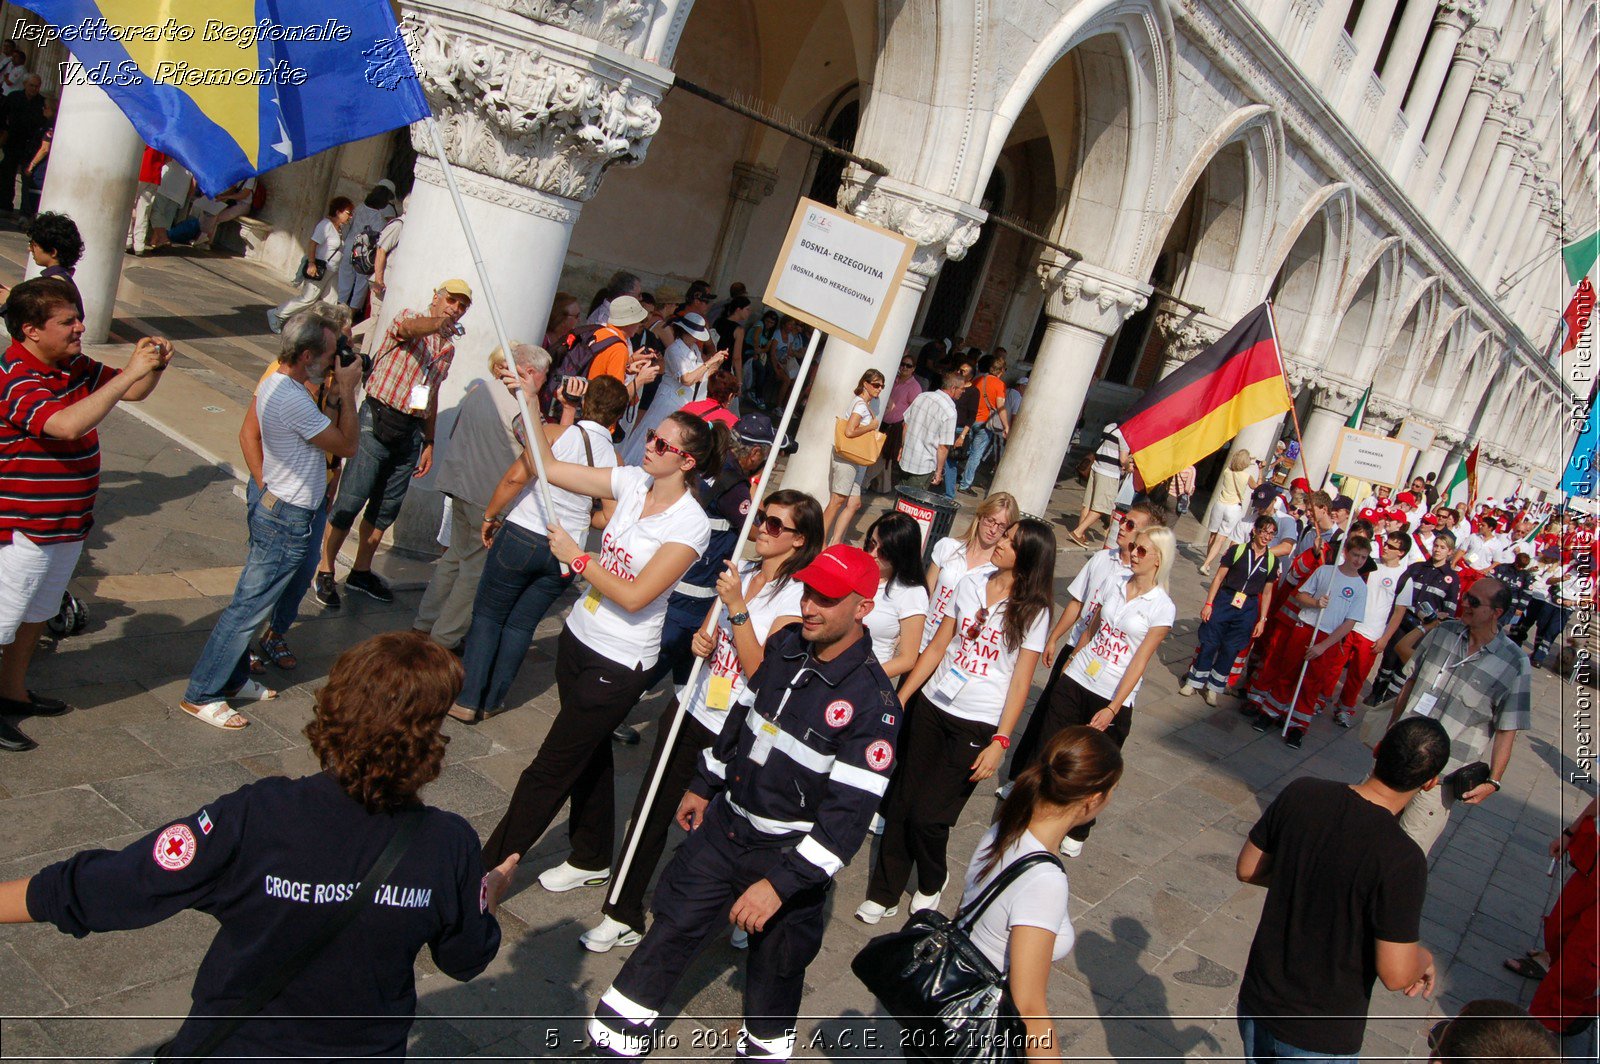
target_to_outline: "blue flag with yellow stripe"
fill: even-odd
[[[431,114],[387,0],[80,0],[30,0],[25,5],[47,23],[44,36],[58,36],[76,60],[63,69],[63,83],[84,82],[103,87],[149,144],[182,162],[210,196],[243,179],[336,146],[416,122]]]

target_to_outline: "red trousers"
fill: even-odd
[[[1348,662],[1344,676],[1344,681],[1338,704],[1346,709],[1354,709],[1358,702],[1367,678],[1378,658],[1374,648],[1374,642],[1352,631],[1345,639]]]
[[[1325,634],[1314,632],[1313,626],[1297,621],[1266,657],[1251,693],[1251,699],[1266,716],[1277,720],[1289,711],[1293,727],[1308,727],[1322,698],[1333,694],[1348,658],[1347,643],[1342,640],[1306,665],[1306,654],[1316,634],[1325,639]],[[1302,666],[1306,666],[1305,676],[1297,697],[1294,691]]]

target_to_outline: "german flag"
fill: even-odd
[[[1242,428],[1289,409],[1290,401],[1268,305],[1264,303],[1238,322],[1227,334],[1172,374],[1155,383],[1121,421],[1119,428],[1146,485],[1156,485],[1227,444]]]

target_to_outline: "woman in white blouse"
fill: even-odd
[[[615,827],[611,735],[645,693],[649,672],[658,655],[669,594],[710,541],[710,522],[690,486],[702,470],[720,470],[727,431],[678,411],[649,433],[643,464],[603,469],[555,459],[542,432],[533,433],[552,487],[617,502],[596,555],[583,551],[559,522],[549,526],[549,549],[588,591],[571,609],[559,641],[554,672],[561,707],[537,754],[521,775],[505,814],[485,844],[487,852],[526,854],[570,797],[569,834],[572,850],[569,860],[539,876],[542,886],[556,892],[604,883],[609,877]]]
[[[622,459],[626,464],[639,465],[644,457],[648,435],[663,424],[669,416],[697,398],[700,383],[717,370],[727,358],[727,351],[719,351],[710,358],[702,360],[701,342],[709,341],[711,334],[700,315],[691,313],[672,321],[671,328],[676,338],[666,349],[662,358],[662,371],[655,394],[649,406],[639,417],[623,446]]]
[[[899,899],[914,870],[918,881],[910,905],[911,912],[937,907],[948,879],[947,852],[949,832],[978,783],[996,773],[1021,715],[1050,623],[1056,540],[1048,523],[1025,517],[1010,528],[994,550],[992,571],[971,573],[958,585],[952,609],[901,685],[899,696],[907,717],[900,736],[899,761],[881,807],[886,824],[865,900],[856,912],[857,918],[869,924],[898,912]]]
[[[1130,549],[1132,573],[1109,589],[1065,669],[1046,687],[1034,712],[1046,714],[1041,734],[1049,736],[1071,725],[1084,725],[1105,732],[1120,749],[1131,729],[1133,705],[1145,671],[1175,621],[1175,607],[1165,587],[1175,552],[1175,537],[1168,528],[1156,527],[1140,531]],[[1080,855],[1093,824],[1092,818],[1074,827],[1063,841],[1062,852],[1072,858]]]
[[[824,514],[824,521],[828,534],[828,545],[842,542],[861,505],[862,485],[869,467],[855,464],[842,457],[835,450],[830,457],[830,495]],[[885,384],[885,376],[877,369],[867,369],[860,378],[845,419],[843,430],[846,437],[854,439],[880,429],[878,406]]]
[[[956,586],[966,574],[990,566],[994,550],[1007,529],[1016,522],[1020,514],[1015,498],[1007,492],[997,492],[985,498],[978,506],[971,523],[962,537],[947,537],[938,541],[932,548],[928,572],[929,606],[920,641],[919,651],[931,641],[952,602]]]
[[[879,564],[880,582],[873,608],[864,623],[872,640],[873,653],[889,678],[895,680],[912,669],[920,649],[920,637],[929,603],[922,560],[920,531],[914,519],[903,513],[891,511],[881,517],[869,527],[863,547]]]
[[[1021,774],[993,824],[982,838],[968,868],[961,904],[966,906],[1013,863],[1032,853],[1055,854],[1068,831],[1100,814],[1123,773],[1121,750],[1103,733],[1083,726],[1062,729],[1045,746],[1040,759]],[[1028,1037],[1026,1059],[1060,1060],[1046,995],[1053,963],[1066,959],[1076,941],[1070,917],[1068,877],[1058,861],[1040,862],[1027,869],[989,904],[971,928],[970,940],[1006,978],[1010,997],[1023,1019]]]

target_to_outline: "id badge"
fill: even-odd
[[[950,670],[941,681],[934,692],[947,701],[955,700],[970,680],[970,676],[959,668],[952,666]]]
[[[714,675],[709,678],[707,697],[707,706],[711,709],[721,711],[727,710],[731,702],[731,693],[732,681],[730,677]]]
[[[598,589],[591,587],[581,604],[583,608],[592,614],[597,613],[602,597]]]
[[[1411,712],[1419,716],[1433,717],[1437,715],[1437,696],[1432,692],[1428,692],[1419,698],[1411,708]]]
[[[419,412],[425,412],[428,406],[431,390],[428,384],[415,384],[409,393],[408,410]]]
[[[1105,665],[1103,660],[1091,654],[1086,664],[1086,672],[1088,677],[1092,679],[1096,678]]]
[[[763,720],[758,728],[750,755],[751,759],[758,764],[766,764],[767,755],[773,746],[775,740],[779,734],[779,729],[775,722]]]
[[[1236,609],[1242,609],[1247,601],[1247,595],[1241,591],[1235,593],[1232,600],[1232,606]]]

